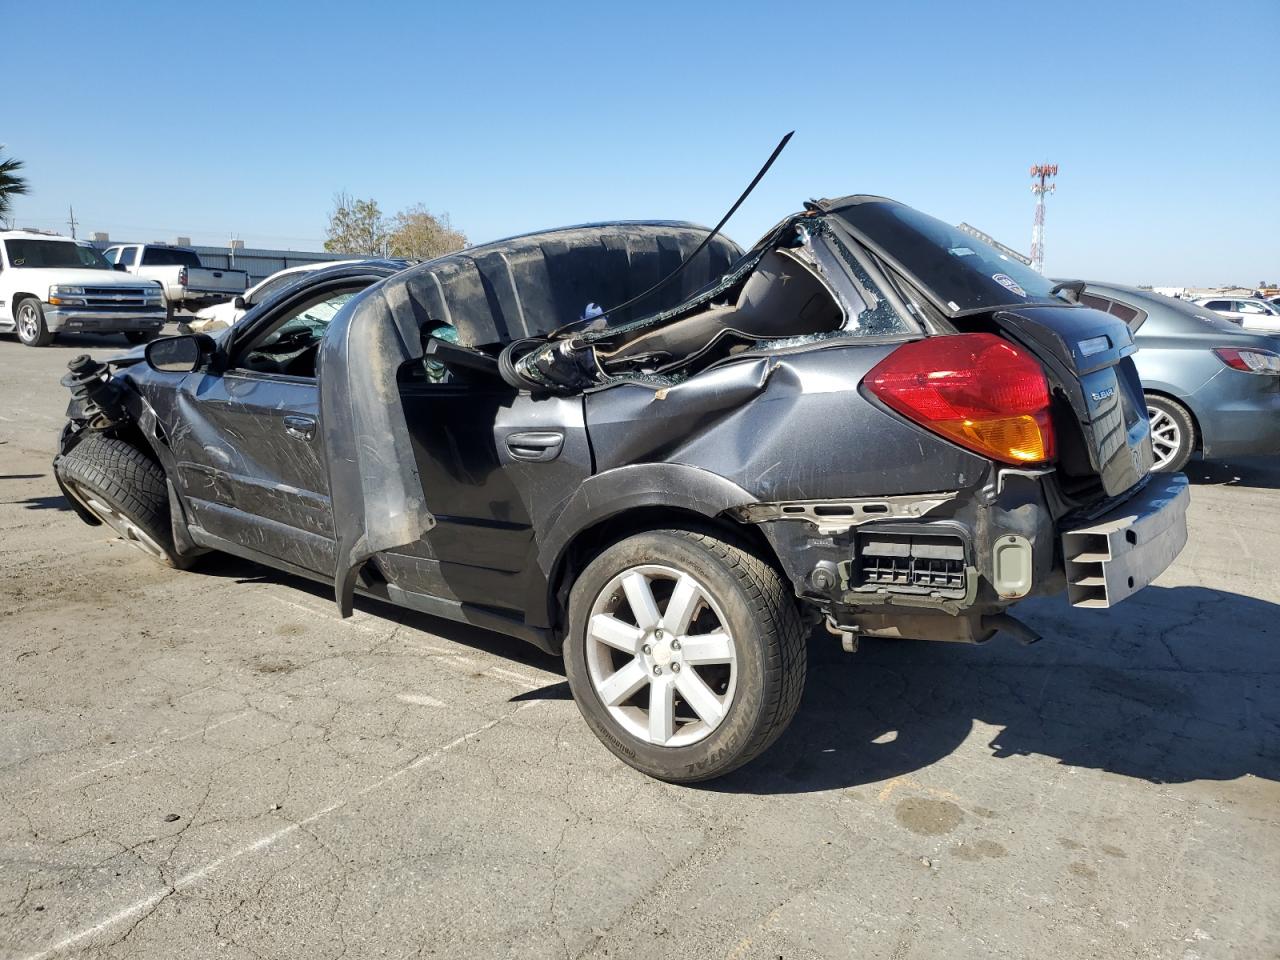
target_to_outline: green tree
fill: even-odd
[[[18,174],[24,165],[22,161],[0,156],[0,220],[7,220],[11,212],[11,202],[13,197],[28,194],[29,188],[26,179]],[[0,150],[4,150],[4,145],[0,143]]]
[[[468,246],[468,237],[461,231],[453,228],[448,214],[434,215],[422,204],[416,204],[395,214],[390,224],[388,245],[390,254],[396,257],[427,260],[436,258]]]
[[[387,224],[376,201],[355,199],[345,192],[340,192],[334,196],[334,207],[330,214],[326,240],[324,246],[326,251],[374,256],[382,256],[388,237]]]

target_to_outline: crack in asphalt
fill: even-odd
[[[163,877],[163,867],[159,872],[167,885],[164,889],[116,912],[89,927],[68,936],[48,947],[25,956],[22,960],[42,960],[97,936],[122,923],[130,923],[125,933],[117,942],[125,940],[169,897],[198,883],[215,871],[251,853],[255,853],[325,817],[344,806],[400,779],[406,775],[481,735],[522,710],[536,706],[544,701],[525,701],[507,714],[497,717],[440,747],[422,754],[411,763],[347,796],[331,802],[310,815],[262,837],[252,843],[171,881]]]

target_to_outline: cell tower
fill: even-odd
[[[1032,266],[1040,273],[1044,273],[1044,232],[1045,210],[1044,199],[1046,193],[1053,193],[1056,185],[1048,182],[1058,174],[1058,165],[1046,163],[1034,165],[1030,168],[1030,175],[1034,181],[1031,188],[1037,199],[1036,204],[1031,249]]]

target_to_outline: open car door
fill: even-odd
[[[711,231],[688,223],[649,222],[560,229],[471,248],[406,270],[353,298],[332,322],[319,356],[320,403],[335,528],[334,594],[343,616],[349,616],[360,571],[375,554],[412,546],[436,525],[414,456],[414,448],[399,391],[398,376],[405,364],[422,363],[427,335],[444,327],[458,348],[495,355],[502,344],[543,335],[587,314],[589,305],[620,303],[664,277],[700,246]],[[672,306],[720,277],[743,252],[731,241],[717,235],[648,307],[657,310]]]
[[[335,538],[334,594],[343,618],[352,615],[354,587],[364,564],[378,552],[414,543],[436,525],[427,505],[398,391],[397,375],[401,367],[424,356],[417,314],[403,302],[405,288],[381,283],[357,296],[334,320],[321,349],[319,367],[321,419],[325,435]]]

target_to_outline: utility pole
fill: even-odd
[[[1029,169],[1033,182],[1031,189],[1037,199],[1036,203],[1031,250],[1032,266],[1040,273],[1044,273],[1044,233],[1045,211],[1044,198],[1046,193],[1054,193],[1056,185],[1048,182],[1058,174],[1058,164],[1035,164]]]
[[[76,228],[79,222],[75,219],[73,206],[69,205],[69,219],[67,222],[70,228],[71,236],[74,240],[76,237]]]

